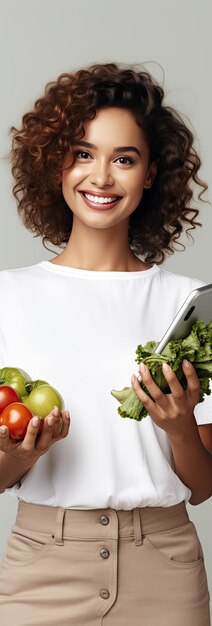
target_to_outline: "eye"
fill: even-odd
[[[82,156],[80,157],[80,155],[83,155],[90,156],[88,152],[84,151],[76,151],[74,154],[75,157],[83,158]],[[86,158],[85,160],[87,160]]]
[[[123,157],[118,157],[118,159],[116,159],[116,161],[121,159],[126,161],[125,162],[124,164],[123,161],[121,164],[125,165],[132,164],[134,163],[133,159],[132,159],[128,157],[122,156]],[[127,164],[126,162],[127,160],[128,162]]]

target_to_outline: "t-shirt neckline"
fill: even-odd
[[[119,279],[131,279],[149,277],[156,273],[160,268],[155,264],[152,265],[152,267],[146,270],[132,271],[134,272],[126,271],[106,271],[90,270],[62,265],[58,265],[45,260],[38,263],[38,266],[45,270],[55,273],[60,274],[67,275],[80,278],[88,278],[105,280],[112,279],[116,280]]]

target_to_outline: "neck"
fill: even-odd
[[[128,223],[115,225],[112,229],[101,230],[96,228],[88,228],[80,221],[74,218],[70,238],[63,252],[51,261],[57,264],[88,270],[105,271],[138,271],[144,269],[148,269],[148,266],[140,261],[132,252],[129,247],[128,238]]]

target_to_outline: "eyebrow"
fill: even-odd
[[[136,152],[140,157],[141,155],[141,154],[139,150],[136,147],[132,146],[118,146],[120,147],[116,147],[113,149],[113,153],[116,153],[121,151],[124,152]],[[97,147],[95,144],[81,140],[77,142],[72,145],[80,145],[84,147],[92,148],[93,149],[97,149]]]

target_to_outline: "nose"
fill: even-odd
[[[106,185],[112,185],[113,183],[113,177],[110,170],[110,166],[105,163],[97,161],[93,163],[92,172],[90,178],[91,183],[92,183],[99,187],[102,187]]]

